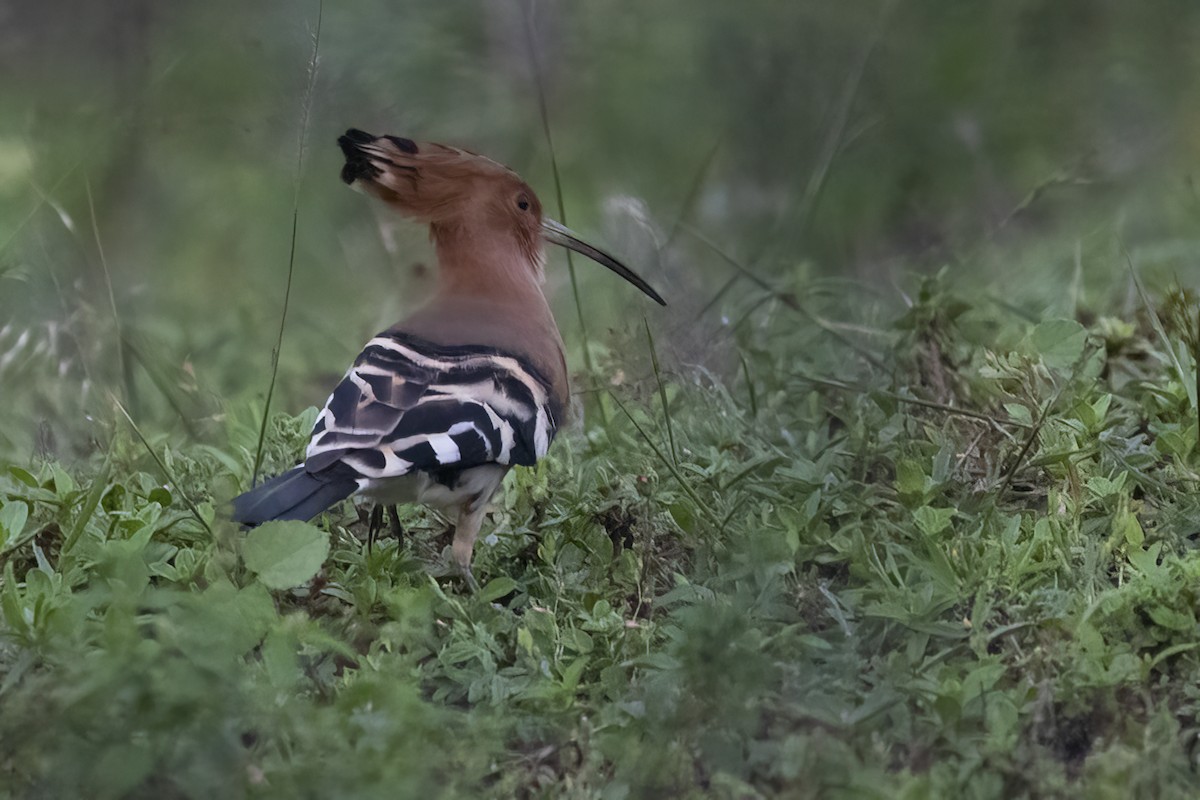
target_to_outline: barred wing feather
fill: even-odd
[[[342,463],[369,479],[396,477],[417,470],[463,469],[488,463],[531,466],[545,454],[554,434],[560,410],[554,407],[547,381],[525,360],[484,347],[453,347],[437,345],[402,333],[386,332],[371,340],[331,395],[317,419],[306,455],[306,468],[311,474]]]

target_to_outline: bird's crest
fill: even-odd
[[[381,198],[408,216],[430,223],[442,223],[472,207],[471,199],[490,195],[480,187],[491,186],[518,191],[526,185],[515,172],[493,160],[466,150],[436,143],[417,142],[398,136],[376,136],[357,129],[350,129],[337,140],[347,160],[340,175],[345,183]]]

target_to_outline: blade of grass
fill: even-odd
[[[1186,392],[1193,412],[1200,413],[1200,377],[1189,373],[1177,356],[1174,345],[1170,339],[1141,281],[1130,254],[1122,241],[1120,246],[1136,289],[1149,317],[1151,324],[1163,347],[1169,357]]]
[[[55,291],[64,320],[70,320],[78,314],[79,302],[68,300],[63,284],[58,275],[55,260],[51,256],[42,232],[38,231],[34,235],[47,272],[54,286]],[[76,325],[67,325],[66,328],[79,356],[79,363],[89,384],[95,384],[90,364],[89,352],[85,349]],[[72,236],[76,235],[65,212],[60,212],[60,220]],[[43,201],[57,209],[57,205],[51,198],[43,196]],[[41,194],[35,182],[34,187]],[[0,246],[0,255],[4,247]]]
[[[127,401],[133,404],[134,394],[131,375],[125,356],[125,338],[122,331],[122,324],[116,301],[111,274],[107,262],[99,231],[89,179],[85,178],[84,184],[93,236],[105,283],[114,324],[118,375],[123,383],[124,395]]]
[[[653,370],[657,383],[659,396],[665,420],[672,460],[677,467],[678,460],[672,420],[666,390],[662,378],[653,335],[649,327],[648,321],[643,315],[643,320],[650,352]]]
[[[86,529],[87,522],[91,518],[99,504],[107,487],[111,469],[111,456],[112,450],[111,445],[100,470],[93,479],[92,484],[76,519],[65,539],[60,552],[64,557],[70,553]]]
[[[754,457],[731,477],[723,482],[720,487],[722,492],[727,492],[741,482],[747,479],[760,469],[769,470],[789,462],[789,459],[783,456],[771,454]]]
[[[1074,245],[1073,262],[1073,270],[1068,292],[1068,299],[1069,318],[1078,319],[1080,315],[1080,309],[1083,293],[1083,272],[1082,241],[1077,238]]]
[[[766,245],[754,262],[762,263],[780,243],[783,232],[792,231],[802,239],[806,236],[835,158],[845,145],[846,133],[851,111],[857,98],[866,68],[884,35],[893,12],[900,0],[885,0],[874,28],[847,74],[833,112],[830,124],[795,211],[788,208],[777,218],[772,234],[765,238]]]
[[[66,171],[49,189],[44,191],[38,183],[31,181],[31,185],[37,198],[28,212],[15,226],[6,240],[0,244],[0,254],[4,253],[16,240],[25,227],[35,218],[44,206],[50,206],[55,212],[64,226],[70,231],[74,233],[74,224],[70,217],[60,205],[52,199],[50,193],[58,190],[76,170],[82,162],[81,158],[77,163]]]
[[[747,385],[751,410],[751,417],[756,419],[758,412],[758,407],[756,391],[749,371],[749,367],[744,355],[739,352],[739,359],[740,359],[744,377]]]
[[[1061,383],[1051,398],[1044,404],[1038,417],[1030,429],[1026,439],[1010,467],[1007,471],[996,493],[997,497],[1003,496],[1011,484],[1016,472],[1033,446],[1050,413],[1068,386],[1073,382],[1081,367],[1094,354],[1086,349],[1079,359],[1072,372],[1071,379]]]
[[[1001,297],[991,293],[985,293],[984,297],[989,301],[1008,312],[1027,322],[1036,324],[1042,321],[1041,315],[1018,307]]]
[[[721,526],[715,514],[701,499],[672,462],[639,424],[628,409],[615,394],[610,391],[609,395],[629,420],[643,440],[648,444],[656,456],[665,466],[691,500],[696,504],[714,527],[714,531],[719,531]]]
[[[780,302],[785,306],[819,327],[829,335],[852,350],[869,363],[884,372],[892,371],[882,361],[831,325],[825,320],[807,310],[792,293],[781,291],[728,254],[700,231],[685,223],[681,223],[681,228],[707,247],[716,255],[732,267],[742,276]]]
[[[1090,151],[1077,157],[1070,163],[1060,167],[1033,187],[1005,216],[992,233],[992,237],[1004,230],[1011,222],[1034,206],[1047,191],[1058,186],[1067,186],[1088,185],[1093,182],[1085,178],[1079,177],[1078,173],[1088,160],[1095,155],[1094,151]]]
[[[271,375],[257,442],[251,486],[256,485],[261,467],[265,438],[277,376],[293,280],[298,224],[299,201],[305,145],[314,91],[318,72],[321,26],[323,15],[323,0],[319,0],[317,22],[312,38],[312,47],[308,65],[308,78],[302,103],[301,120],[298,136],[296,165],[293,183],[292,221],[286,283],[276,343],[271,355]]]
[[[897,402],[938,410],[953,415],[986,421],[998,426],[1008,426],[1029,429],[1035,426],[1012,419],[1003,419],[984,413],[956,407],[941,403],[903,395],[883,389],[875,389],[835,380],[813,376],[800,372],[792,372],[793,376],[804,381],[836,390],[863,394],[872,393],[881,395]]]
[[[112,395],[111,399],[120,413],[127,421],[147,452],[155,462],[166,479],[175,489],[176,493],[183,501],[192,515],[210,536],[214,535],[211,527],[200,513],[198,508],[188,496],[171,471],[158,455],[119,399]]]
[[[724,136],[717,137],[717,139],[701,161],[685,196],[675,221],[671,228],[667,237],[660,250],[667,251],[673,244],[680,230],[681,225],[691,213],[699,197],[709,170],[723,143]]]
[[[1194,642],[1187,642],[1173,645],[1155,654],[1148,664],[1148,669],[1153,670],[1164,661],[1169,658],[1183,653],[1188,652],[1200,647],[1200,643]]]
[[[550,126],[542,70],[536,47],[532,19],[532,1],[525,4],[523,20],[528,54],[535,86],[543,132],[550,158],[559,222],[569,227],[562,190],[561,179]],[[595,367],[590,350],[589,337],[571,250],[567,249],[566,255],[573,298],[576,309],[582,345],[584,365],[589,375],[595,375]],[[610,422],[607,409],[600,394],[597,399],[603,425],[607,429]]]
[[[734,274],[729,277],[726,281],[707,303],[695,314],[694,319],[698,321],[708,314],[739,280],[741,276]]]
[[[154,363],[142,346],[127,338],[123,338],[123,345],[131,357],[131,361],[135,362],[150,379],[153,385],[176,414],[189,437],[195,438],[197,434],[196,426],[183,404],[173,382],[164,372],[162,367]]]

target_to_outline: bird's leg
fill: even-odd
[[[473,547],[479,532],[486,510],[486,502],[481,502],[474,508],[466,504],[459,513],[452,545],[452,559],[472,592],[477,592],[479,588],[471,570]]]
[[[403,538],[405,532],[401,523],[396,505],[392,504],[387,507],[387,511],[389,516],[389,521],[392,535],[400,542]]]
[[[382,526],[383,506],[380,504],[375,504],[372,508],[368,527],[367,546],[367,552],[370,553],[378,533]]]

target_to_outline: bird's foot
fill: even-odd
[[[459,571],[465,583],[472,594],[479,594],[480,587],[469,565],[463,566],[459,565]]]
[[[470,562],[461,562],[448,548],[442,552],[442,557],[426,567],[428,574],[444,586],[453,581],[460,581],[473,595],[479,591],[480,585],[474,575]]]

